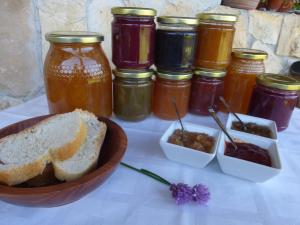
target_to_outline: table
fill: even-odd
[[[0,225],[38,225],[42,224],[47,225],[59,224],[76,225],[82,224],[89,225],[116,225],[120,224],[127,225],[201,225],[209,225],[213,224],[220,225],[300,225],[300,110],[296,109],[293,114],[291,124],[287,130],[279,134],[279,148],[282,160],[283,171],[274,178],[262,184],[257,184],[226,175],[221,172],[216,159],[203,169],[197,169],[167,160],[159,146],[159,139],[171,122],[151,117],[141,122],[125,122],[114,118],[112,119],[123,127],[128,137],[128,148],[123,161],[138,167],[143,167],[159,174],[174,183],[183,182],[191,185],[202,183],[207,185],[211,193],[211,199],[206,206],[200,206],[193,204],[179,206],[174,203],[167,186],[129,169],[119,166],[110,178],[101,186],[91,193],[80,200],[68,205],[54,208],[33,208],[16,206],[0,201]],[[41,96],[23,104],[0,112],[0,127],[31,117],[48,114],[48,109],[45,96]],[[188,115],[182,120],[212,127],[217,127],[211,118]],[[226,120],[225,114],[220,114],[222,121]]]

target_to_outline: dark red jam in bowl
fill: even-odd
[[[248,143],[236,143],[238,149],[235,149],[231,142],[226,142],[226,144],[225,155],[236,158],[241,159],[252,162],[267,166],[272,167],[271,158],[267,150],[264,149],[256,145]]]
[[[154,58],[155,30],[155,25],[154,18],[156,11],[152,9],[127,7],[115,7],[111,9],[114,15],[114,19],[112,23],[112,60],[115,65],[118,69],[147,69],[153,64]]]
[[[293,78],[289,76],[270,74],[265,74],[257,76],[257,84],[254,88],[250,103],[249,108],[248,114],[254,116],[272,120],[276,122],[277,127],[278,131],[282,131],[288,127],[291,116],[295,106],[296,106],[298,100],[298,96],[297,91],[300,90],[300,82]]]

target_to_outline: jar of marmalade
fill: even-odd
[[[267,53],[263,51],[259,50],[249,49],[234,49],[232,55],[232,59],[227,71],[227,74],[225,78],[224,97],[233,112],[245,114],[248,112],[248,108],[253,89],[255,85],[257,75],[264,73],[265,71],[264,61],[267,57]],[[224,107],[221,109],[225,111]]]
[[[174,103],[175,102],[179,112],[179,117],[184,117],[188,111],[188,107],[191,85],[192,72],[181,72],[183,73],[175,72],[157,72],[156,80],[154,84],[153,103],[153,114],[162,119],[169,120],[175,120],[178,118],[175,110]]]
[[[229,64],[230,60],[230,55],[232,51],[232,46],[235,32],[235,28],[234,26],[237,19],[236,15],[226,14],[205,13],[201,13],[197,16],[199,19],[199,24],[197,30],[197,40],[195,57],[194,66],[200,68],[205,68],[218,70],[222,70],[226,69]]]
[[[135,121],[141,120],[145,118],[151,114],[152,93],[153,87],[153,83],[152,79],[153,71],[151,70],[142,71],[122,70],[113,71],[115,78],[113,83],[114,103],[114,112],[116,116],[124,120]]]
[[[87,110],[98,116],[104,116],[109,117],[112,113],[112,79],[110,65],[102,49],[100,44],[103,40],[103,36],[98,33],[90,32],[77,32],[51,32],[46,34],[46,38],[50,43],[50,47],[47,54],[44,65],[44,74],[45,86],[50,113],[63,113],[71,111],[77,108]]]
[[[194,75],[192,79],[191,93],[190,98],[189,107],[189,111],[196,114],[203,115],[209,115],[208,107],[212,106],[217,112],[220,104],[219,97],[223,96],[224,80],[224,76],[226,75],[226,71],[220,71],[204,69],[199,69],[194,71]]]
[[[262,74],[257,77],[257,84],[254,89],[249,107],[249,113],[247,114],[254,116],[272,120],[276,123],[278,132],[287,128],[293,111],[297,103],[298,99],[298,95],[297,93],[300,89],[300,81],[290,76],[285,75],[269,74]]]
[[[148,69],[153,63],[154,54],[155,32],[155,27],[154,17],[156,14],[156,10],[149,8],[121,7],[114,7],[110,10],[114,16],[114,19],[112,23],[112,60],[116,67],[120,69]]]

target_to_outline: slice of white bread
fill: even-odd
[[[92,114],[83,110],[80,114],[82,119],[86,124],[88,129],[85,143],[82,144],[79,150],[72,157],[68,159],[63,161],[55,160],[53,163],[54,171],[56,178],[62,180],[69,181],[77,179],[92,170],[96,166],[102,144],[103,143],[107,128],[105,123],[101,122]]]
[[[42,121],[34,126],[24,130],[16,134],[10,135],[4,138],[0,139],[0,183],[4,183],[10,185],[16,185],[34,177],[42,173],[47,163],[57,160],[64,160],[73,156],[80,148],[80,147],[85,141],[87,133],[87,127],[81,116],[81,110],[75,110],[75,111],[68,113],[56,115]]]

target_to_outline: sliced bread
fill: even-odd
[[[10,185],[16,185],[34,177],[42,173],[47,163],[57,160],[64,160],[70,158],[79,150],[81,145],[85,142],[87,131],[86,123],[81,119],[81,110],[76,110],[76,111],[68,113],[56,115],[42,121],[34,126],[24,130],[16,134],[10,135],[4,138],[0,139],[0,183],[4,183]]]
[[[77,179],[92,170],[96,166],[102,144],[103,143],[107,128],[105,123],[101,122],[92,114],[83,110],[80,114],[82,119],[86,124],[88,129],[86,138],[85,142],[81,145],[80,149],[70,158],[62,161],[58,160],[53,161],[54,171],[56,177],[61,180],[69,181]]]

